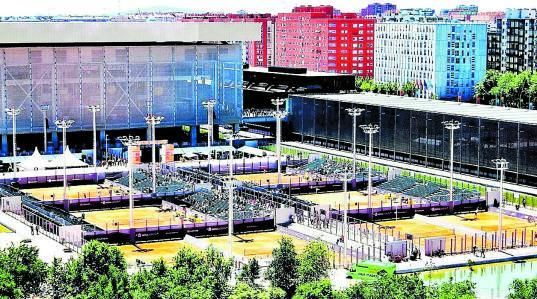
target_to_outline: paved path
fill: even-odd
[[[30,245],[35,246],[39,249],[39,257],[49,264],[55,257],[60,258],[65,261],[71,257],[77,256],[77,252],[64,252],[65,246],[46,236],[41,233],[38,235],[31,235],[30,227],[3,212],[0,212],[0,223],[6,226],[10,229],[15,231],[12,233],[0,233],[0,248],[5,248],[13,244],[17,245],[23,240],[27,239],[31,240]]]

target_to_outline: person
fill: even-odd
[[[34,235],[34,226],[33,225],[29,228],[31,228],[31,235]]]
[[[35,229],[36,235],[39,235],[39,226],[36,225]]]
[[[526,207],[526,198],[523,198],[522,200],[522,204],[525,209]]]
[[[484,258],[485,258],[485,250],[482,246],[481,251],[481,257]]]

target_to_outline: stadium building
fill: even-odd
[[[537,166],[534,161],[537,156],[537,111],[462,103],[363,93],[357,94],[296,95],[290,96],[288,124],[288,140],[299,141],[329,148],[350,151],[352,139],[352,119],[344,109],[355,107],[366,109],[357,119],[358,125],[367,124],[378,124],[380,128],[379,133],[373,136],[374,156],[390,161],[401,162],[436,169],[449,170],[450,156],[450,132],[444,128],[443,121],[456,120],[461,122],[461,128],[455,131],[454,140],[454,169],[457,173],[493,180],[499,178],[492,159],[504,158],[510,163],[505,175],[508,182],[521,185],[537,187]],[[357,151],[365,155],[368,138],[358,126],[357,131]]]
[[[199,126],[207,123],[207,112],[201,103],[210,99],[216,99],[215,124],[239,124],[242,114],[242,75],[241,42],[260,40],[260,25],[252,23],[84,23],[80,22],[60,23],[0,23],[0,77],[2,153],[6,154],[11,151],[12,119],[5,111],[9,108],[20,108],[21,112],[16,119],[17,134],[24,134],[17,139],[21,147],[32,147],[43,144],[43,130],[45,126],[51,142],[48,147],[50,152],[58,149],[58,130],[54,124],[57,119],[73,119],[74,123],[68,133],[82,137],[75,143],[81,147],[91,148],[92,113],[88,111],[87,105],[101,105],[102,109],[95,115],[100,142],[104,143],[107,134],[118,135],[140,129],[143,135],[147,132],[146,115],[151,114],[165,116],[158,128],[174,128],[167,137],[177,142],[181,140],[177,128],[186,126],[186,141],[195,144],[199,133]]]

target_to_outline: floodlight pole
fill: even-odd
[[[345,109],[349,115],[353,117],[353,131],[352,138],[353,163],[353,174],[352,181],[355,182],[356,178],[356,129],[357,123],[356,119],[358,115],[359,117],[364,110],[365,109],[355,108],[349,108]]]
[[[140,137],[138,136],[132,137],[134,136],[123,136],[119,138],[124,146],[127,146],[128,154],[128,167],[129,189],[129,228],[131,241],[134,241],[134,214],[133,216],[134,211],[133,190],[133,163],[132,150],[132,146],[138,145],[140,141]]]
[[[100,105],[89,105],[88,108],[89,111],[92,112],[92,116],[93,134],[93,163],[95,175],[95,179],[97,180],[97,144],[96,123],[96,113],[102,110]]]
[[[13,107],[11,108],[6,108],[6,113],[11,116],[12,116],[12,128],[13,134],[12,138],[13,150],[13,175],[14,179],[17,172],[16,165],[17,148],[16,141],[16,117],[21,113],[22,109]]]
[[[233,154],[234,150],[233,145],[233,141],[236,137],[232,132],[229,137],[229,147],[230,145],[229,154],[229,171],[228,192],[229,190],[228,199],[228,237],[229,255],[231,259],[233,256],[233,242],[232,238],[233,232],[234,217],[233,212],[233,201],[234,193],[233,195],[234,190],[233,185]]]
[[[208,125],[208,146],[207,144],[208,150],[208,169],[209,177],[210,179],[211,171],[211,155],[212,157],[211,147],[213,139],[213,114],[214,108],[216,104],[216,100],[209,100],[202,103],[202,104],[207,111],[208,115],[207,117]]]
[[[40,108],[43,118],[43,129],[44,145],[43,152],[46,153],[47,151],[47,133],[46,118],[46,114],[49,109],[49,105],[41,105]]]
[[[454,131],[460,128],[460,121],[451,120],[450,121],[446,121],[442,122],[442,123],[446,129],[450,130],[450,192],[450,201],[452,209],[453,211],[454,205],[453,175],[454,177],[453,171],[454,149]]]
[[[64,119],[60,120],[55,120],[55,125],[62,130],[63,147],[62,154],[65,154],[66,148],[67,150],[66,134],[66,130],[72,126],[74,122],[74,120]],[[69,205],[68,199],[67,196],[67,179],[66,162],[65,164],[66,160],[64,157],[63,162],[63,192],[64,208],[68,209]]]
[[[145,117],[145,119],[151,129],[152,145],[152,189],[153,193],[157,193],[156,186],[156,153],[156,135],[155,137],[156,131],[155,126],[161,123],[161,122],[164,118],[163,116],[149,115]]]
[[[377,125],[370,124],[368,125],[361,125],[360,127],[363,129],[364,133],[369,135],[369,150],[368,173],[368,211],[369,217],[371,220],[372,214],[372,144],[373,138],[372,140],[373,134],[380,132],[379,131],[379,126]]]
[[[348,228],[349,230],[348,221],[348,210],[349,204],[348,183],[348,172],[346,171],[344,175],[345,175],[343,182],[344,186],[344,201],[343,230],[342,228],[343,233],[344,253],[345,260],[344,263],[346,265],[347,260],[346,260],[348,252],[347,253],[348,247],[348,235],[349,233]]]
[[[274,116],[276,119],[276,141],[277,161],[277,165],[278,177],[277,181],[278,187],[281,183],[281,119],[286,117],[288,115],[287,114],[284,109],[284,111],[280,111],[280,106],[284,104],[286,100],[285,98],[276,98],[271,100],[272,104],[276,106],[276,110],[274,114]]]
[[[503,249],[502,227],[503,215],[503,189],[504,173],[508,168],[509,161],[508,163],[504,158],[500,159],[496,159],[491,161],[496,165],[496,169],[500,171],[500,192],[499,209],[498,232],[498,249],[501,250]]]

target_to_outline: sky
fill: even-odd
[[[393,0],[389,1],[359,0],[2,0],[2,7],[0,11],[0,15],[61,15],[74,14],[78,15],[107,14],[115,14],[119,11],[132,11],[159,8],[177,8],[177,11],[214,12],[236,12],[243,9],[249,12],[269,12],[273,13],[290,11],[292,7],[304,4],[313,5],[330,4],[343,11],[357,11],[370,3],[377,2],[389,2],[397,4],[400,8],[427,7],[437,9],[454,7],[459,4],[475,4],[479,6],[481,11],[503,10],[507,8],[518,7],[537,8],[537,1],[533,0],[440,0]]]

